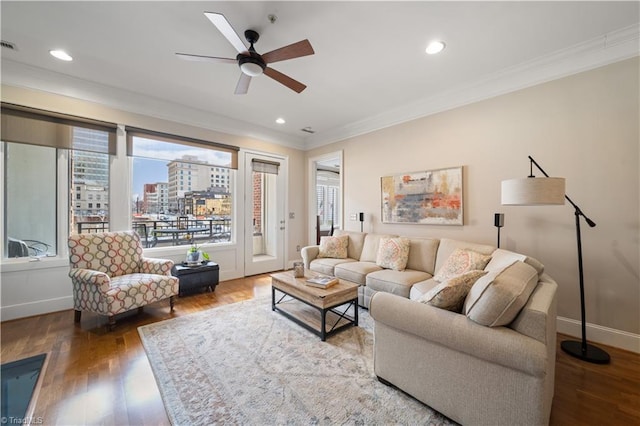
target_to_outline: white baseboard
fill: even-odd
[[[65,296],[65,297],[43,300],[21,304],[6,306],[0,308],[0,317],[1,321],[5,321],[49,313],[72,309],[74,305],[72,296]]]
[[[586,328],[587,340],[591,342],[598,343],[630,351],[636,353],[640,353],[640,335],[610,328],[587,323]],[[575,337],[581,339],[582,334],[580,321],[575,320],[563,317],[557,317],[557,332]]]

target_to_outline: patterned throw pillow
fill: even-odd
[[[403,271],[406,267],[409,255],[410,241],[408,238],[399,237],[397,238],[384,237],[380,239],[376,260],[376,264],[380,267],[399,271]]]
[[[472,270],[465,273],[442,282],[423,295],[419,300],[420,302],[451,311],[461,313],[466,296],[473,285],[478,279],[488,272],[480,270]]]
[[[348,234],[343,236],[325,236],[321,237],[318,258],[330,258],[343,259],[347,258],[347,250],[349,239]]]
[[[486,255],[467,249],[455,249],[434,277],[436,281],[441,282],[472,270],[483,270],[492,257],[490,255]]]

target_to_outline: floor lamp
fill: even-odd
[[[516,205],[520,206],[535,205],[554,205],[565,204],[565,199],[575,208],[575,220],[577,239],[579,279],[580,292],[582,337],[581,341],[566,340],[561,342],[561,348],[567,353],[573,356],[592,363],[605,364],[610,361],[609,354],[600,348],[587,343],[586,333],[585,303],[580,221],[582,216],[590,227],[596,227],[595,223],[585,215],[582,211],[565,193],[565,178],[550,177],[530,155],[530,174],[527,178],[502,181],[502,205]],[[537,179],[533,174],[533,165],[546,177]]]

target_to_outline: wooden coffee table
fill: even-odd
[[[286,317],[319,336],[323,342],[329,336],[347,327],[358,325],[358,312],[357,293],[358,285],[343,280],[328,289],[323,289],[306,285],[305,280],[319,274],[306,270],[304,278],[295,278],[292,271],[272,274],[272,310],[280,313]],[[351,308],[353,312],[352,316],[347,313]],[[276,293],[279,293],[279,297],[276,301]]]

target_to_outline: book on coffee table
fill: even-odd
[[[310,286],[321,288],[328,288],[338,283],[339,279],[335,277],[331,276],[326,276],[321,275],[306,279],[306,284]]]

